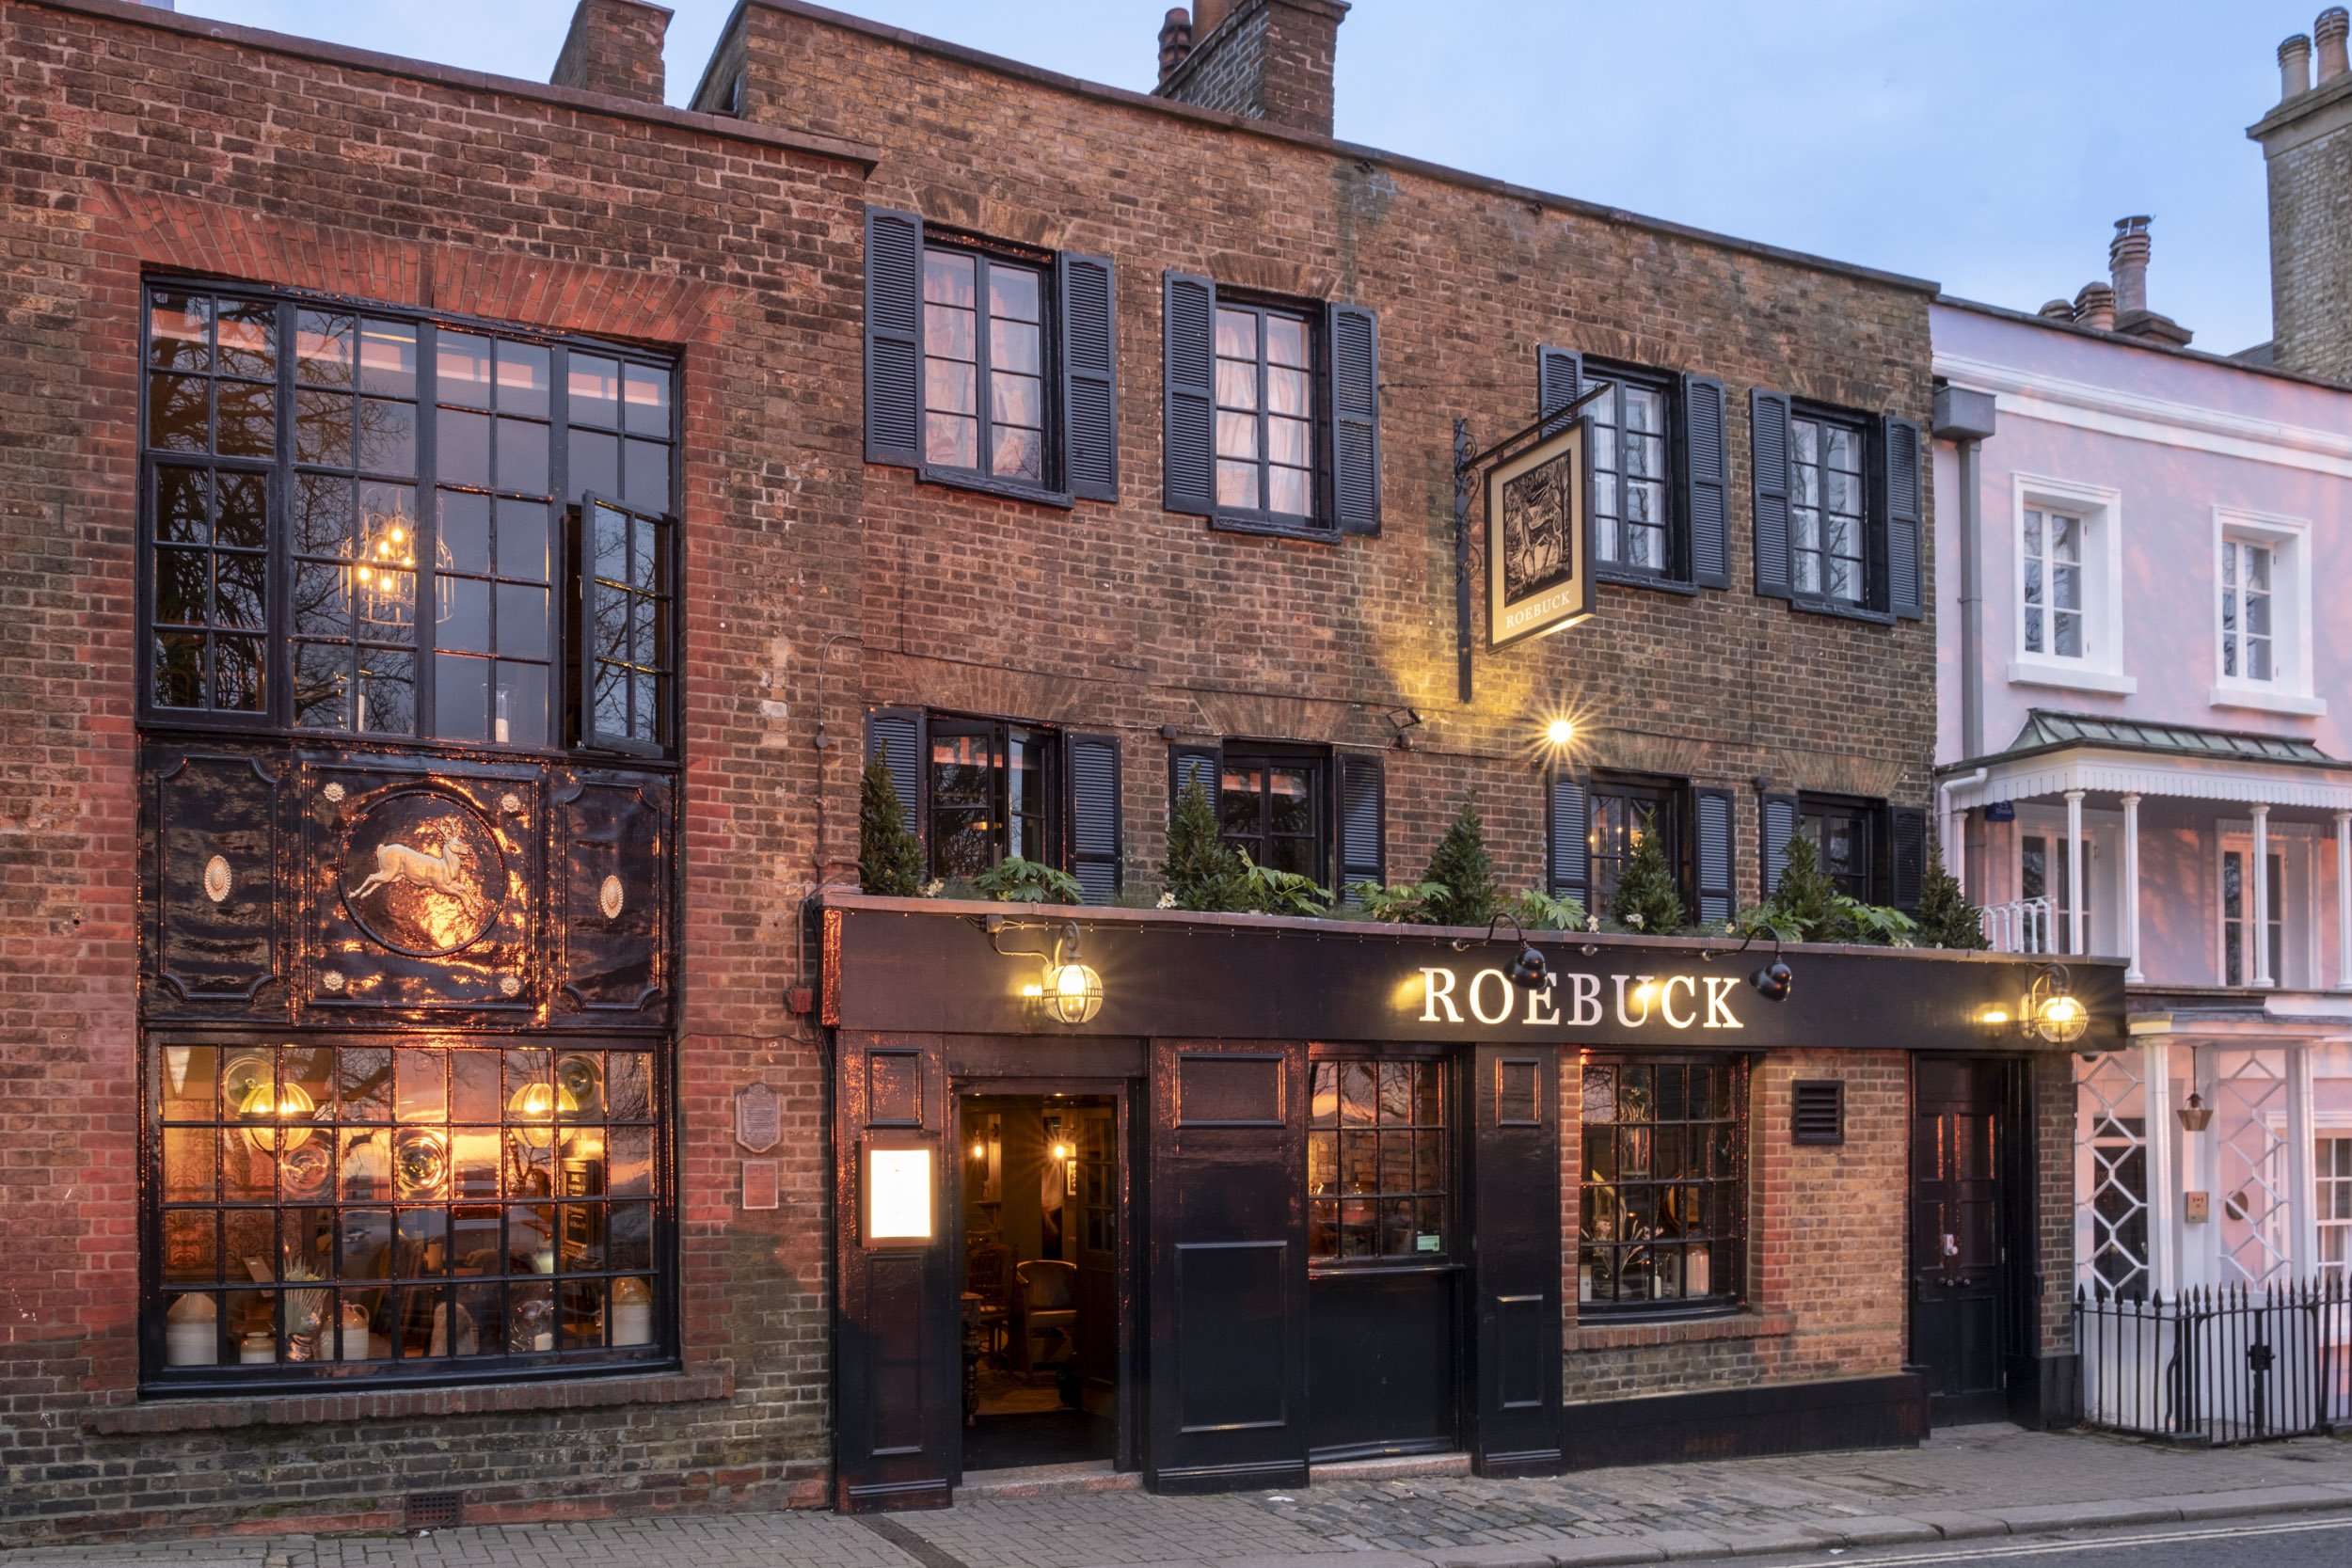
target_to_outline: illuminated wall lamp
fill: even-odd
[[[1079,960],[1081,932],[1074,923],[1064,924],[1050,956],[1027,950],[1004,948],[1001,942],[1003,926],[994,916],[989,927],[992,942],[1001,955],[1047,957],[1041,980],[1022,985],[1019,994],[1052,1019],[1068,1026],[1090,1022],[1100,1012],[1105,993],[1100,973]]]
[[[2045,1041],[2057,1045],[2072,1045],[2082,1037],[2089,1026],[2089,1013],[2081,1001],[2071,994],[2069,973],[2063,965],[2045,965],[2037,976],[2026,1001],[2024,1025]]]

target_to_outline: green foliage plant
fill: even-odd
[[[1946,868],[1939,848],[1931,851],[1924,881],[1917,921],[1919,944],[1960,950],[1984,950],[1990,945],[1982,927],[1981,911],[1967,899],[1958,880]]]
[[[1555,897],[1540,890],[1530,889],[1519,894],[1505,906],[1505,911],[1515,917],[1524,930],[1581,931],[1586,928],[1589,916],[1585,906],[1576,899]]]
[[[1444,894],[1427,901],[1430,923],[1450,926],[1486,927],[1500,908],[1501,894],[1492,859],[1485,844],[1482,823],[1473,791],[1466,795],[1458,814],[1437,847],[1422,881],[1444,888]]]
[[[907,826],[905,814],[884,759],[878,753],[866,764],[861,782],[859,852],[860,889],[866,894],[914,896],[922,887],[923,853],[920,842]]]
[[[1239,857],[1243,871],[1240,880],[1240,908],[1243,912],[1307,917],[1319,917],[1328,912],[1333,895],[1306,876],[1259,865],[1244,852]]]
[[[1624,928],[1651,936],[1669,936],[1682,931],[1687,915],[1674,869],[1667,861],[1656,827],[1654,812],[1645,813],[1639,842],[1620,873],[1609,912],[1612,920]]]
[[[979,896],[1001,902],[1075,905],[1084,902],[1083,889],[1074,877],[1056,867],[1016,856],[1009,856],[970,880],[973,889]]]
[[[1427,925],[1436,921],[1429,909],[1433,901],[1444,897],[1448,890],[1441,884],[1432,881],[1383,885],[1366,880],[1350,884],[1345,891],[1348,901],[1371,920],[1381,923]]]
[[[1180,793],[1171,820],[1167,855],[1162,867],[1162,884],[1180,909],[1200,911],[1231,911],[1244,909],[1244,860],[1221,841],[1216,815],[1203,785],[1196,778]]]

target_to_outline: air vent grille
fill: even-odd
[[[1792,1085],[1792,1143],[1799,1145],[1842,1145],[1845,1140],[1843,1081],[1799,1081]]]
[[[411,1529],[435,1529],[453,1528],[459,1524],[462,1513],[461,1496],[454,1492],[408,1494],[405,1506],[405,1524]]]

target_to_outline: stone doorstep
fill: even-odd
[[[969,1471],[955,1491],[956,1499],[1004,1499],[1108,1493],[1139,1490],[1143,1480],[1138,1472],[1120,1472],[1104,1463],[1082,1462]]]

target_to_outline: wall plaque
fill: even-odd
[[[755,1153],[763,1153],[776,1146],[780,1136],[780,1099],[774,1088],[764,1083],[755,1083],[738,1091],[735,1100],[736,1138],[739,1145]]]
[[[771,1211],[779,1208],[779,1164],[772,1160],[747,1160],[742,1163],[742,1184],[741,1206],[745,1211],[763,1210]]]

